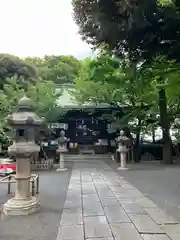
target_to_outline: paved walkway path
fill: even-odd
[[[180,240],[180,225],[171,217],[164,212],[154,203],[133,186],[126,181],[108,165],[101,161],[81,162],[75,162],[70,181],[65,203],[57,237],[57,240],[131,240]]]

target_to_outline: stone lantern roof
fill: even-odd
[[[7,117],[9,118],[7,119],[10,125],[32,125],[37,126],[41,125],[43,121],[33,110],[33,103],[31,99],[25,96],[18,101],[17,110],[17,111]]]

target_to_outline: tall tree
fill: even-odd
[[[17,76],[20,81],[28,81],[31,79],[36,77],[37,76],[37,72],[35,67],[31,64],[27,63],[21,59],[15,56],[10,55],[6,54],[0,54],[0,89],[3,89],[3,85],[5,84],[7,78],[11,78],[12,77]]]
[[[43,58],[36,58],[38,57],[32,58],[28,58],[24,59],[29,63],[34,64],[38,70],[39,76],[43,78],[44,79],[50,80],[57,84],[72,83],[76,77],[78,73],[80,66],[80,61],[75,58],[72,56],[55,56],[51,55],[53,56],[46,56]]]
[[[180,36],[180,5],[179,1],[175,0],[173,5],[169,4],[163,6],[159,4],[159,1],[140,0],[136,1],[132,0],[127,1],[121,0],[109,0],[105,1],[101,0],[97,2],[93,0],[88,1],[82,0],[73,0],[74,15],[76,23],[79,25],[81,34],[86,41],[96,46],[102,44],[117,55],[121,55],[131,60],[134,71],[134,79],[136,78],[137,62],[144,61],[144,60],[148,62],[158,55],[166,55],[171,59],[173,58],[179,61],[180,59],[180,44],[179,40]],[[164,89],[164,95],[163,91],[159,91],[159,102],[161,119],[168,119],[166,99],[166,93]],[[162,129],[167,128],[167,124],[163,121],[161,121],[161,125]],[[165,162],[172,162],[166,159],[168,158],[164,155]],[[170,143],[169,142],[168,149],[170,149]],[[165,135],[162,137],[167,140]],[[164,148],[168,146],[164,144]]]
[[[169,113],[169,107],[172,106],[180,95],[179,93],[180,89],[179,87],[180,83],[180,70],[179,72],[180,67],[179,64],[174,61],[166,59],[165,57],[161,56],[162,57],[158,57],[149,65],[145,66],[145,73],[144,77],[152,81],[154,88],[154,90],[157,94],[159,103],[160,119],[160,124],[161,122],[164,143],[163,154],[165,163],[172,163],[172,150],[170,134],[169,134],[171,119],[172,121],[171,116]],[[178,100],[178,104],[180,103]]]
[[[178,59],[180,59],[180,45],[179,41],[180,19],[180,13],[179,9],[180,5],[179,1],[174,1],[174,6],[171,5],[163,7],[159,5],[157,0],[152,1],[146,0],[131,0],[127,1],[123,0],[108,0],[104,1],[102,0],[98,1],[90,0],[89,1],[83,0],[73,0],[74,18],[80,29],[80,33],[85,40],[95,46],[102,44],[110,48],[114,52],[119,55],[126,54],[132,60],[142,58],[148,59],[158,54],[167,54],[171,57]]]
[[[117,118],[117,109],[111,113],[111,116],[106,114],[105,117],[114,121],[115,120],[119,126],[119,127],[128,129],[132,132],[136,134],[136,150],[138,150],[138,146],[140,139],[140,134],[142,130],[143,126],[146,122],[147,118],[152,118],[153,112],[155,116],[155,107],[157,104],[156,98],[157,100],[156,94],[151,84],[151,79],[145,78],[141,68],[139,68],[137,72],[135,81],[132,82],[133,69],[129,64],[114,57],[107,55],[102,55],[92,60],[87,59],[83,62],[81,71],[77,79],[75,84],[76,90],[74,94],[77,100],[82,103],[86,102],[103,103],[108,103],[113,106],[119,107],[125,112],[125,116],[120,119]]]

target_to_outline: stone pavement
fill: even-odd
[[[164,212],[152,201],[122,177],[103,161],[97,160],[95,161],[80,161],[75,163],[73,169],[69,185],[63,212],[56,240],[130,240],[180,240],[180,226],[176,220],[169,216]]]
[[[129,171],[120,172],[121,176],[123,176],[125,180],[132,184],[146,196],[154,202],[162,209],[170,215],[174,217],[176,220],[180,222],[180,169],[180,165],[165,165],[161,164],[157,161],[155,162],[143,162],[136,164],[129,164]],[[117,168],[117,164],[112,161],[106,161],[115,171]]]

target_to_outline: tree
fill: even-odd
[[[39,76],[43,78],[44,79],[53,81],[56,84],[73,83],[73,82],[77,75],[80,67],[80,61],[75,58],[72,56],[46,56],[43,58],[36,58],[38,57],[32,58],[28,58],[24,59],[29,63],[34,64],[38,70]]]
[[[53,82],[40,79],[33,80],[34,84],[28,83],[24,89],[19,83],[18,77],[6,78],[6,84],[4,84],[4,89],[0,91],[0,140],[1,144],[6,145],[10,143],[9,132],[9,128],[6,123],[6,119],[8,115],[15,111],[18,101],[25,94],[31,98],[34,104],[34,109],[40,117],[44,117],[47,123],[56,120],[56,115],[53,114],[57,106],[57,99],[60,95],[60,92],[56,93]]]
[[[155,55],[160,54],[167,55],[172,58],[180,59],[179,26],[180,14],[178,1],[174,1],[174,6],[171,5],[163,7],[159,5],[157,1],[141,0],[131,0],[127,1],[121,0],[108,0],[104,1],[102,0],[98,1],[90,0],[89,1],[83,0],[73,0],[74,18],[80,29],[80,33],[85,40],[94,46],[98,46],[102,44],[118,55],[123,55],[128,56],[130,60],[148,59],[152,59]]]
[[[57,100],[61,94],[61,92],[59,92],[57,93],[55,88],[54,87],[54,83],[51,81],[46,81],[39,79],[36,83],[35,85],[29,85],[28,90],[26,94],[31,98],[34,103],[35,109],[39,116],[44,117],[47,122],[55,120],[52,118],[54,117],[52,114],[52,113],[55,107],[56,109],[57,105]]]
[[[16,76],[21,82],[24,81],[29,81],[37,76],[36,68],[32,65],[25,62],[19,58],[18,57],[6,54],[0,54],[0,89],[3,89],[4,84],[6,83],[6,79]]]
[[[154,86],[154,90],[157,94],[159,103],[160,119],[160,124],[161,122],[164,143],[163,154],[165,163],[172,163],[172,151],[170,133],[169,133],[172,119],[169,110],[172,108],[176,107],[177,103],[179,108],[180,101],[179,103],[179,96],[180,87],[179,89],[180,81],[180,73],[179,69],[180,69],[179,63],[175,61],[171,60],[171,61],[166,58],[162,56],[161,57],[157,57],[152,63],[145,66],[145,72],[144,77],[152,81],[152,85]]]
[[[11,78],[6,79],[6,83],[4,86],[4,90],[1,90],[0,95],[0,120],[1,126],[4,126],[6,117],[10,112],[11,114],[13,110],[17,105],[18,100],[26,94],[27,96],[31,98],[34,103],[35,110],[37,114],[45,118],[48,122],[50,117],[52,118],[54,116],[50,116],[50,113],[57,105],[57,100],[61,93],[59,92],[57,93],[54,87],[54,86],[53,82],[49,81],[45,81],[41,79],[38,79],[34,80],[35,84],[31,84],[30,82],[26,88],[22,88],[17,77],[13,77]]]
[[[145,78],[141,68],[139,68],[136,75],[136,79],[132,79],[133,71],[132,67],[127,63],[114,57],[107,55],[101,55],[93,60],[87,59],[83,62],[81,70],[75,84],[76,90],[74,94],[77,100],[82,103],[86,102],[97,103],[108,103],[113,106],[123,109],[125,115],[119,119],[117,116],[117,111],[112,112],[110,115],[106,115],[104,116],[112,121],[116,121],[119,125],[119,127],[128,129],[132,132],[136,133],[136,147],[137,149],[139,144],[140,138],[140,134],[145,123],[147,127],[147,120],[154,117],[155,119],[155,107],[157,110],[157,98],[153,90],[154,90],[149,79]]]
[[[97,2],[93,0],[89,1],[81,0],[74,0],[73,3],[75,22],[80,26],[80,33],[85,40],[96,47],[102,44],[107,48],[111,50],[114,54],[123,56],[131,61],[132,67],[134,70],[134,74],[133,78],[136,79],[137,63],[146,61],[147,62],[151,62],[158,55],[167,55],[169,59],[173,59],[180,60],[179,26],[180,14],[178,1],[174,1],[174,4],[169,4],[165,6],[160,5],[157,1],[142,0],[138,1],[131,0],[127,1],[121,0],[114,1],[110,0],[105,1],[101,0]],[[166,91],[159,91],[159,99],[160,109],[161,119],[164,119],[168,117],[166,109],[167,108],[166,101]],[[167,128],[164,121],[161,121],[161,125],[162,129]],[[164,158],[165,161],[170,162],[165,155]],[[164,144],[164,149],[168,145]],[[163,136],[164,140],[168,138]],[[170,141],[169,145],[168,149],[170,149]]]

